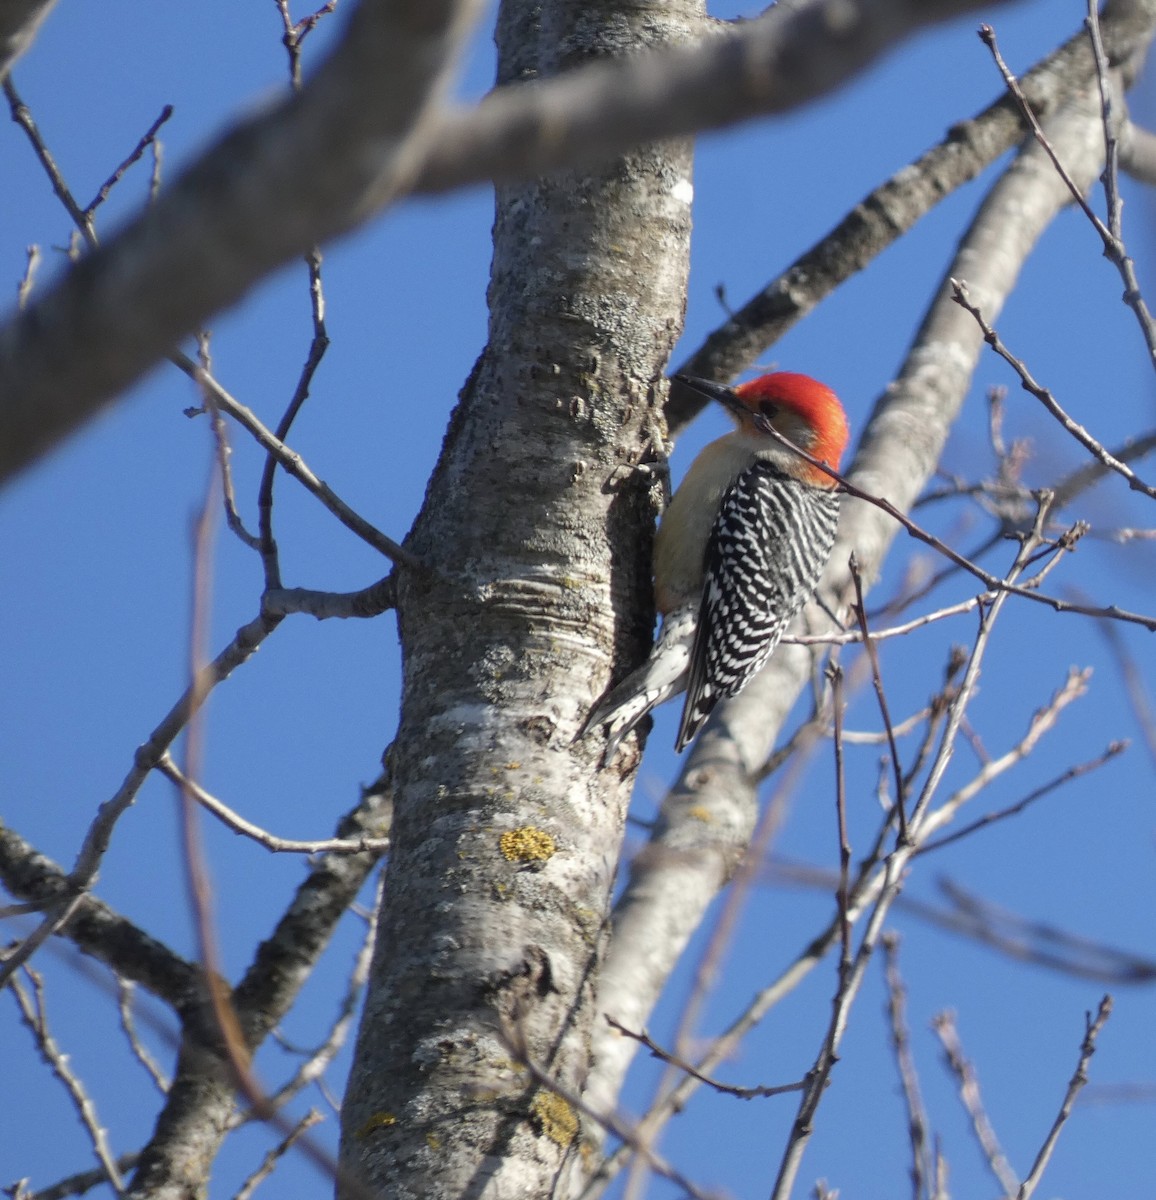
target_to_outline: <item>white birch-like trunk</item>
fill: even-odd
[[[461,395],[424,506],[406,547],[428,564],[429,576],[403,575],[398,608],[405,667],[402,721],[391,756],[396,808],[378,947],[343,1116],[343,1162],[377,1196],[545,1196],[578,1149],[579,1113],[532,1077],[525,1060],[573,1093],[582,1091],[590,1066],[594,996],[631,779],[597,767],[600,741],[569,745],[589,705],[607,684],[614,647],[636,662],[650,640],[649,543],[656,498],[649,480],[621,466],[661,452],[664,367],[683,323],[690,228],[690,147],[672,143],[642,148],[591,173],[561,173],[499,192],[494,236],[489,341]],[[533,4],[508,0],[498,20],[500,82],[561,71],[591,57],[687,37],[699,16],[698,4]]]

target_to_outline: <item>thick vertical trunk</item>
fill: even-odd
[[[428,577],[404,576],[398,602],[405,668],[402,720],[392,757],[396,804],[394,838],[376,960],[343,1116],[345,1164],[379,1196],[487,1194],[526,1197],[547,1193],[578,1148],[580,1119],[568,1103],[532,1077],[526,1059],[566,1090],[581,1091],[589,1066],[594,990],[630,781],[597,767],[598,743],[569,745],[590,703],[607,683],[613,648],[638,659],[649,639],[649,532],[655,501],[648,481],[620,468],[661,446],[662,372],[682,324],[690,226],[690,147],[679,143],[644,147],[589,174],[563,173],[500,192],[495,223],[489,342],[461,396],[409,546],[431,569]],[[605,4],[571,1],[546,5],[507,2],[498,21],[499,73],[503,82],[559,71],[587,58],[686,36],[699,15],[697,3]]]

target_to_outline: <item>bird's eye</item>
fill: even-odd
[[[759,407],[760,415],[768,421],[772,421],[779,411],[779,406],[771,401],[761,401]]]

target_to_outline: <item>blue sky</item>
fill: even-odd
[[[96,806],[116,790],[141,742],[184,687],[190,584],[189,521],[204,489],[210,455],[205,425],[181,415],[197,399],[183,375],[163,366],[85,432],[0,494],[0,665],[0,817],[66,866]],[[990,20],[1012,69],[1023,70],[1080,24],[1084,4],[1034,2],[976,15],[913,40],[843,92],[800,113],[701,139],[696,165],[695,235],[687,328],[676,363],[721,320],[716,284],[738,305],[834,225],[861,196],[995,96],[1000,82],[973,29]],[[418,510],[455,395],[485,340],[491,194],[480,190],[405,204],[325,253],[330,349],[291,441],[317,473],[381,529],[400,539]],[[992,753],[1008,746],[1074,663],[1095,668],[1091,695],[1066,716],[1044,750],[980,801],[975,814],[1002,806],[1120,736],[1137,738],[1127,755],[1006,825],[917,865],[909,893],[932,900],[940,875],[1027,916],[1142,953],[1153,953],[1153,771],[1105,640],[1091,623],[1020,604],[1003,617],[970,722]],[[61,4],[13,78],[83,203],[168,102],[176,109],[163,135],[169,176],[229,121],[284,85],[285,58],[273,4]],[[204,783],[252,819],[288,837],[325,836],[374,774],[396,723],[399,657],[389,615],[372,623],[290,619],[210,703]],[[916,1056],[957,1195],[992,1194],[927,1025],[934,1012],[953,1007],[1008,1155],[1025,1172],[1054,1116],[1102,985],[1019,965],[899,914]],[[1047,233],[998,325],[1007,343],[1107,445],[1152,425],[1154,387],[1141,342],[1090,227],[1070,212]],[[820,376],[843,396],[856,431],[896,369],[954,245],[992,173],[950,200],[788,334],[767,362]],[[871,972],[800,1178],[824,1177],[850,1198],[905,1192],[904,1124],[887,1047],[879,971]],[[273,423],[287,400],[309,343],[304,267],[290,266],[212,323],[214,366],[227,388]],[[138,1147],[150,1129],[157,1098],[122,1053],[109,1000],[58,955],[41,954],[54,1033],[90,1085],[118,1152]],[[101,875],[99,895],[185,954],[193,951],[169,785],[153,779],[122,823]],[[0,1127],[0,1185],[28,1173],[39,1187],[92,1161],[61,1091],[37,1060],[7,998],[0,1007],[0,1054],[7,1086]],[[744,1196],[768,1192],[794,1103],[701,1096],[671,1128],[663,1148],[694,1180]],[[1063,1137],[1041,1196],[1147,1195],[1156,1180],[1149,1104],[1082,1106]],[[827,895],[759,886],[701,1028],[714,1033],[812,937],[831,908]],[[207,826],[226,966],[237,973],[287,900],[302,868]],[[69,223],[16,127],[0,125],[0,294],[13,298],[30,242],[42,247],[41,287],[60,266]],[[385,573],[382,560],[282,477],[278,523],[286,585],[352,591]],[[946,469],[979,476],[988,469],[983,394],[992,383],[1008,383],[1008,434],[1033,439],[1029,478],[1044,483],[1082,458],[993,356],[982,358],[966,413],[943,458]],[[719,1073],[744,1084],[794,1078],[811,1063],[833,987],[833,971],[822,967]],[[1095,1085],[1156,1083],[1153,990],[1122,988],[1091,1073]],[[1153,547],[1086,540],[1065,579],[1105,602],[1152,613]],[[836,861],[828,752],[819,754],[776,847],[781,854],[831,867]],[[971,639],[967,621],[886,647],[883,661],[893,712],[917,708],[935,685],[947,641]],[[256,557],[221,532],[215,568],[213,647],[256,613],[261,578]],[[350,918],[286,1026],[288,1037],[314,1041],[334,1008],[359,925]],[[673,711],[660,715],[639,779],[637,811],[646,816],[676,770]],[[1148,504],[1110,483],[1077,509],[1099,528],[1154,525]],[[241,1136],[223,1158],[213,1196],[229,1196],[274,1139],[260,1129]],[[852,833],[861,847],[873,825],[874,747],[853,751]],[[1125,230],[1144,283],[1153,265],[1150,198],[1126,186]],[[249,515],[262,461],[238,431],[233,438],[237,488]],[[102,230],[138,208],[148,179],[139,165],[101,212]],[[479,33],[459,93],[481,95],[493,71],[488,24]],[[694,946],[650,1030],[668,1035],[693,972]],[[725,419],[706,413],[675,449],[674,478]],[[316,1191],[311,1168],[294,1161],[268,1189],[287,1198]],[[958,523],[959,509],[921,516],[967,548],[984,530]],[[1120,638],[1153,685],[1151,634],[1124,627]],[[271,1084],[292,1067],[274,1048],[259,1063]],[[878,727],[866,692],[848,717],[856,728]],[[639,1109],[655,1069],[644,1066],[625,1103]],[[1152,117],[1152,90],[1142,84],[1132,98],[1137,120]],[[967,581],[953,580],[930,604],[971,595]],[[975,768],[962,747],[949,780],[963,781]]]

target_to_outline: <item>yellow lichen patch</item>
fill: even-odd
[[[523,826],[505,832],[500,836],[499,845],[502,855],[510,862],[544,862],[553,856],[558,849],[553,837],[545,831],[532,826]]]
[[[532,1120],[542,1134],[562,1147],[569,1147],[574,1140],[579,1130],[579,1120],[572,1106],[558,1094],[550,1091],[541,1091],[534,1098],[530,1106]]]
[[[394,1114],[387,1112],[373,1113],[356,1132],[355,1136],[359,1139],[364,1139],[376,1130],[392,1126],[397,1123],[397,1118]]]
[[[441,1139],[436,1135],[432,1133],[426,1133],[425,1138],[427,1144],[432,1150],[436,1151],[440,1149],[442,1145]]]

